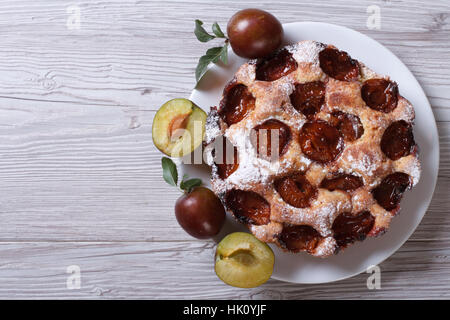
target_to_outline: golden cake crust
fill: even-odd
[[[225,197],[230,190],[253,191],[266,200],[270,208],[270,222],[262,225],[248,223],[249,230],[259,239],[265,242],[275,243],[286,250],[286,245],[280,236],[285,228],[292,225],[309,226],[319,233],[317,241],[298,251],[306,251],[314,256],[325,257],[337,251],[339,246],[334,236],[333,223],[338,216],[344,214],[355,216],[367,211],[374,219],[367,236],[376,236],[387,230],[392,218],[399,210],[398,204],[394,209],[387,210],[379,204],[373,195],[374,190],[388,175],[398,172],[406,173],[410,179],[410,188],[417,184],[420,176],[420,164],[418,159],[417,146],[407,155],[395,160],[389,159],[380,147],[380,143],[387,128],[394,122],[402,120],[412,125],[414,118],[414,109],[406,99],[399,95],[397,105],[393,111],[387,113],[370,108],[362,98],[361,89],[365,81],[372,79],[390,79],[385,76],[378,75],[359,62],[359,77],[351,81],[341,81],[330,76],[322,70],[319,59],[319,53],[326,48],[335,48],[313,41],[303,41],[285,48],[297,64],[296,70],[273,81],[254,80],[259,61],[252,60],[241,66],[228,86],[239,84],[245,85],[255,99],[254,108],[241,120],[228,126],[220,115],[223,105],[218,109],[213,108],[208,116],[206,132],[206,146],[207,161],[212,167],[212,188],[228,208]],[[357,116],[363,128],[362,136],[353,141],[344,140],[341,151],[335,160],[323,163],[313,160],[303,152],[298,137],[305,123],[317,121],[327,123],[331,121],[331,114],[338,111]],[[279,120],[290,128],[291,138],[284,152],[277,161],[271,161],[259,156],[249,137],[253,128],[270,119]],[[274,186],[276,180],[300,171],[317,191],[307,207],[299,208],[286,203]],[[325,84],[325,99],[320,111],[315,114],[313,120],[294,108],[290,99],[296,85],[315,81],[320,81]],[[239,167],[227,177],[223,179],[218,175],[218,167],[214,160],[214,141],[221,136],[226,137],[237,150]],[[362,186],[350,191],[336,190],[331,191],[321,186],[322,180],[349,173],[362,179]]]

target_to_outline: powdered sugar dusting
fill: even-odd
[[[288,96],[293,92],[294,88],[294,84],[290,82],[286,81],[282,82],[281,82],[279,86],[279,90],[281,91],[284,96]]]
[[[240,79],[240,82],[246,85],[248,85],[255,80],[255,64],[251,64],[249,63],[242,66],[241,66],[236,74],[236,77]]]
[[[324,45],[314,41],[307,40],[288,46],[287,45],[287,50],[293,54],[294,59],[298,62],[304,62],[313,64],[318,65],[318,58],[319,52],[324,49]]]
[[[219,124],[220,118],[218,113],[216,109],[211,109],[211,110],[208,114],[205,125],[205,136],[204,141],[208,144],[214,141],[221,133],[220,125]]]
[[[363,63],[359,62],[361,73],[361,77],[363,82],[370,79],[376,78],[380,78],[381,76],[376,73],[364,65]]]
[[[412,106],[405,98],[401,97],[399,99],[397,108],[393,111],[393,117],[394,117],[398,120],[403,120],[407,122],[411,122],[414,120],[415,116],[414,108]]]
[[[332,225],[336,217],[343,212],[353,212],[370,211],[375,218],[374,229],[388,229],[392,214],[377,204],[370,191],[386,176],[395,171],[404,172],[411,176],[413,186],[418,183],[421,170],[416,149],[411,155],[392,161],[383,154],[380,147],[380,141],[386,127],[394,121],[403,120],[412,122],[414,118],[414,109],[408,101],[400,96],[397,108],[392,112],[387,114],[369,109],[361,99],[360,90],[363,81],[372,78],[383,78],[361,63],[361,77],[358,82],[343,82],[328,77],[320,68],[319,53],[326,45],[313,41],[303,41],[286,47],[300,66],[297,70],[273,82],[255,81],[256,59],[241,66],[235,76],[237,83],[245,84],[256,98],[256,108],[243,120],[229,127],[222,122],[216,109],[212,109],[206,121],[207,162],[213,166],[212,186],[215,192],[222,195],[232,188],[256,191],[266,198],[271,207],[271,222],[266,225],[249,225],[250,229],[258,239],[268,242],[277,242],[277,235],[283,230],[283,223],[313,226],[322,236],[320,243],[312,254],[323,257],[332,254],[337,246],[333,236]],[[327,102],[319,113],[321,121],[331,121],[328,113],[335,111],[353,113],[359,117],[364,127],[364,133],[359,140],[344,143],[344,150],[334,162],[323,164],[311,161],[302,152],[296,137],[307,119],[291,105],[289,96],[293,93],[295,82],[314,81],[319,80],[327,82],[327,99],[334,93],[334,103]],[[260,158],[250,138],[251,129],[269,119],[276,119],[283,122],[291,129],[293,136],[286,153],[277,162]],[[305,171],[308,181],[318,188],[318,195],[307,208],[295,208],[285,202],[272,186],[274,179],[294,171]],[[223,134],[237,148],[239,165],[233,173],[222,181],[217,175],[217,168],[213,163],[210,146],[214,139]],[[347,173],[362,177],[364,185],[354,191],[346,192],[338,190],[330,191],[319,187],[323,178],[332,176],[338,173]]]
[[[411,155],[400,159],[396,161],[395,165],[397,170],[403,172],[407,174],[411,177],[413,186],[415,186],[418,182],[420,178],[421,172],[421,168],[419,160],[418,162],[415,155]]]
[[[350,165],[351,170],[349,171],[356,171],[362,173],[369,176],[373,176],[379,166],[379,161],[376,161],[372,155],[362,153],[358,153],[357,157],[354,157],[352,153],[350,152],[349,151],[346,155],[346,160]]]
[[[420,164],[418,161],[412,161],[409,167],[407,167],[405,171],[410,175],[413,181],[413,186],[415,186],[419,181],[421,173],[421,169]]]
[[[255,236],[257,238],[262,241],[269,242],[274,242],[275,240],[274,235],[276,235],[282,231],[282,225],[279,223],[273,222],[271,222],[267,225],[252,225],[250,226],[250,230]]]
[[[326,238],[322,240],[315,250],[314,253],[315,256],[324,257],[331,255],[335,250],[336,246],[336,242],[334,238],[332,237],[326,237]]]
[[[257,156],[256,151],[250,140],[250,134],[252,127],[250,126],[237,128],[231,131],[227,131],[225,135],[239,151],[238,155],[239,165],[236,171],[229,176],[226,182],[216,192],[223,192],[231,188],[229,186],[237,186],[244,189],[251,188],[256,183],[265,184],[271,176],[275,176],[280,173],[280,169],[288,167],[286,160],[274,162],[262,159]]]

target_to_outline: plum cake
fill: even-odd
[[[417,147],[413,134],[414,108],[400,93],[397,84],[388,77],[378,74],[336,47],[313,41],[302,41],[282,48],[265,59],[251,60],[240,67],[231,81],[225,86],[219,106],[211,108],[206,121],[205,148],[207,162],[212,168],[212,187],[227,209],[239,221],[245,224],[258,239],[268,243],[275,243],[284,250],[294,252],[304,251],[314,256],[326,257],[357,241],[382,234],[388,229],[391,220],[399,211],[403,193],[417,184],[421,173]]]

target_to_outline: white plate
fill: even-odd
[[[416,124],[414,128],[415,139],[420,147],[420,158],[423,169],[420,182],[413,190],[406,193],[401,204],[402,208],[400,215],[394,218],[389,231],[379,238],[369,238],[364,241],[351,246],[337,255],[324,259],[313,257],[304,253],[294,254],[286,253],[272,245],[276,256],[275,268],[271,278],[296,283],[321,283],[330,282],[350,277],[366,271],[368,267],[379,264],[395,252],[410,236],[416,228],[424,215],[431,200],[436,183],[439,163],[439,144],[436,124],[430,105],[422,88],[409,70],[393,53],[376,41],[356,31],[340,26],[325,23],[307,22],[283,24],[285,33],[285,45],[303,40],[314,40],[325,43],[333,44],[340,49],[346,51],[353,57],[361,61],[377,73],[388,75],[399,84],[400,93],[411,102],[416,112]],[[213,65],[189,98],[206,111],[212,106],[218,105],[224,85],[231,79],[238,68],[245,60],[238,57],[230,49],[229,56],[229,65],[221,67]],[[204,181],[209,181],[209,169],[201,166],[181,165],[180,170],[192,176],[202,177]],[[241,225],[228,216],[227,225],[218,237],[218,239],[230,232],[243,229]]]

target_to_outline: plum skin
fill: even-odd
[[[281,24],[275,16],[265,11],[258,9],[249,8],[239,11],[231,17],[227,25],[227,32],[231,46],[234,52],[239,56],[250,59],[266,57],[274,51],[279,48],[282,42],[284,32]]]
[[[209,189],[205,187],[196,187],[188,193],[183,194],[176,202],[175,207],[175,212],[176,218],[181,227],[189,234],[194,237],[200,239],[205,239],[213,237],[219,233],[225,221],[226,215],[225,210],[219,198]]]

